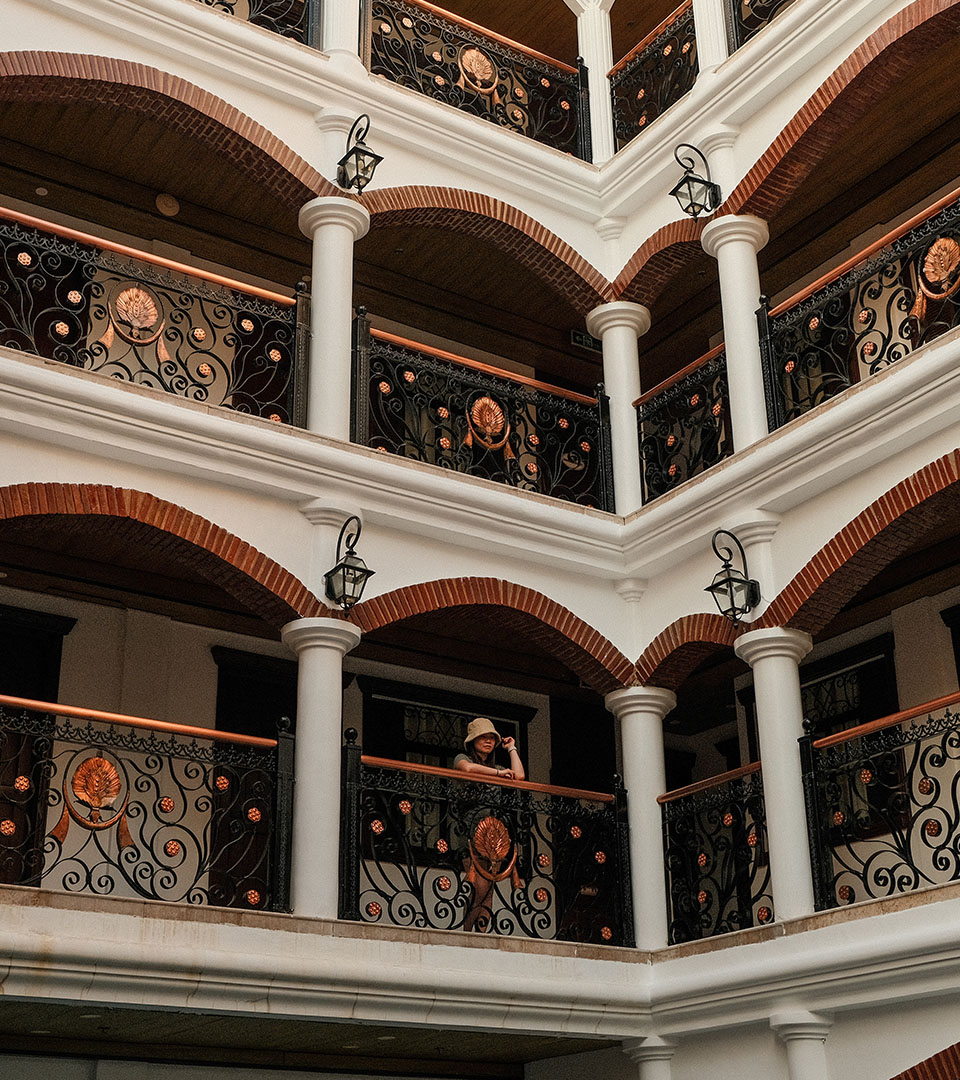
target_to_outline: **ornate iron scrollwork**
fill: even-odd
[[[728,0],[731,23],[730,45],[732,50],[736,50],[763,28],[781,11],[790,5],[794,0]]]

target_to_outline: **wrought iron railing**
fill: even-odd
[[[619,785],[613,795],[513,781],[482,782],[454,770],[362,756],[351,729],[343,753],[340,918],[376,923],[449,930],[464,930],[538,939],[632,945],[633,937],[626,828],[626,795]]]
[[[587,69],[579,58],[577,68],[557,61],[421,0],[366,0],[365,61],[370,71],[410,89],[589,161],[591,150]]]
[[[0,698],[0,882],[84,893],[253,909],[288,910],[289,852],[292,797],[293,737],[284,721],[276,741],[4,696]]]
[[[299,301],[0,207],[0,344],[123,381],[159,389],[187,399],[299,426],[305,422],[306,368],[308,333],[305,297]]]
[[[567,391],[370,328],[362,308],[355,323],[353,441],[375,449],[604,510],[613,510],[612,470],[606,397],[600,387],[596,398]]]
[[[730,51],[734,51],[767,25],[776,15],[791,4],[794,0],[728,0],[728,34]]]
[[[818,740],[809,733],[801,739],[805,794],[817,906],[822,909],[908,892],[919,888],[960,879],[960,712],[960,694],[954,694]]]
[[[199,0],[205,5],[218,11],[233,15],[240,19],[316,48],[320,48],[320,0]]]
[[[636,400],[641,470],[642,501],[649,502],[718,463],[733,452],[724,346],[721,345]]]
[[[759,762],[660,796],[668,897],[669,940],[671,944],[699,939],[768,923],[773,917],[763,789]]]
[[[686,1],[626,55],[609,73],[617,149],[622,148],[660,115],[692,89],[698,75],[698,66],[692,0]]]
[[[764,301],[758,313],[765,374],[770,431],[799,416],[865,378],[878,373],[960,323],[960,192],[955,191],[790,299],[768,312]]]

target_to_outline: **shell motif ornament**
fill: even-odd
[[[77,766],[70,783],[73,796],[77,802],[89,808],[89,816],[83,816],[68,797],[66,776],[63,783],[64,809],[60,821],[50,835],[62,844],[66,838],[71,818],[86,830],[97,831],[118,827],[118,842],[121,849],[133,845],[126,819],[127,796],[113,816],[103,820],[102,811],[113,808],[121,792],[123,785],[119,772],[113,763],[97,754],[87,758]]]
[[[517,851],[506,826],[500,819],[489,815],[478,823],[469,844],[469,864],[465,877],[466,882],[475,884],[479,876],[490,882],[498,882],[510,877],[515,888],[520,888],[522,883],[516,868]]]
[[[160,360],[170,359],[160,337],[165,326],[165,320],[161,318],[157,300],[149,290],[138,285],[129,285],[119,291],[108,308],[108,326],[99,343],[110,349],[116,336],[131,345],[142,346],[158,342],[157,349]]]
[[[495,65],[483,51],[475,47],[469,47],[460,52],[459,63],[463,81],[472,89],[482,94],[492,94],[496,88],[497,76]]]
[[[938,237],[929,247],[922,261],[918,265],[918,291],[910,315],[921,321],[926,317],[928,300],[940,301],[951,296],[960,286],[960,243],[951,237]]]
[[[469,430],[464,440],[466,446],[471,447],[474,440],[485,449],[495,451],[503,448],[505,458],[514,457],[512,450],[507,444],[512,429],[506,418],[503,407],[490,396],[484,395],[475,399],[468,409],[466,417]]]

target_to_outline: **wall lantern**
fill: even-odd
[[[696,219],[703,213],[710,214],[720,205],[721,195],[719,185],[711,182],[708,164],[703,154],[695,147],[689,144],[679,144],[675,150],[675,159],[684,169],[684,175],[669,193],[677,199],[682,211]],[[701,159],[706,176],[706,180],[694,171],[696,163],[694,158],[679,154],[684,149],[691,151]]]
[[[374,573],[355,552],[355,545],[359,538],[362,527],[358,517],[352,515],[343,523],[337,543],[337,564],[324,575],[326,597],[345,610],[349,610],[361,598],[366,582]],[[343,554],[343,548],[345,537],[347,551]],[[355,531],[347,532],[355,524]]]
[[[362,114],[354,121],[347,139],[347,151],[338,163],[337,180],[340,187],[347,189],[355,188],[358,192],[362,191],[372,179],[376,168],[383,158],[369,149],[363,140],[369,132],[370,120],[368,114]]]
[[[712,594],[722,615],[732,620],[735,625],[740,621],[741,616],[751,611],[759,604],[761,598],[759,582],[749,578],[746,559],[743,547],[735,535],[726,530],[718,530],[713,534],[712,545],[715,554],[722,562],[722,568],[716,574],[711,585],[704,590]],[[742,567],[742,571],[732,565],[733,552],[728,546],[719,546],[718,541],[721,536],[729,537],[736,546]]]

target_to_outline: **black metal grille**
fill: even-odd
[[[762,779],[758,773],[725,781],[705,791],[663,802],[662,813],[668,896],[669,940],[672,944],[712,936],[770,922],[773,916]]]
[[[610,81],[617,148],[622,148],[672,105],[692,89],[698,74],[697,50],[692,5],[687,3],[675,13],[658,34],[623,66],[610,75]]]
[[[386,453],[394,454],[600,509],[613,509],[608,420],[604,412],[605,398],[590,399],[568,396],[473,368],[368,335],[365,319],[358,319],[355,376],[354,441]]]
[[[285,423],[303,423],[306,328],[299,323],[296,306],[287,307],[181,275],[167,269],[3,219],[0,223],[0,344],[124,381],[159,389],[178,396]]]
[[[729,412],[725,353],[721,351],[638,406],[637,413],[643,502],[649,502],[716,464],[733,453]]]
[[[632,944],[625,796],[620,787],[614,802],[535,791],[361,762],[359,746],[344,747],[344,793],[341,850],[341,917],[371,922],[604,944]]]
[[[590,127],[586,69],[581,62],[576,72],[527,53],[407,0],[367,0],[367,65],[371,72],[435,99],[556,148],[590,161]]]
[[[199,0],[205,5],[281,35],[319,48],[319,16],[320,0]]]
[[[729,5],[728,10],[730,47],[733,52],[762,29],[781,11],[790,5],[794,0],[728,0]]]

